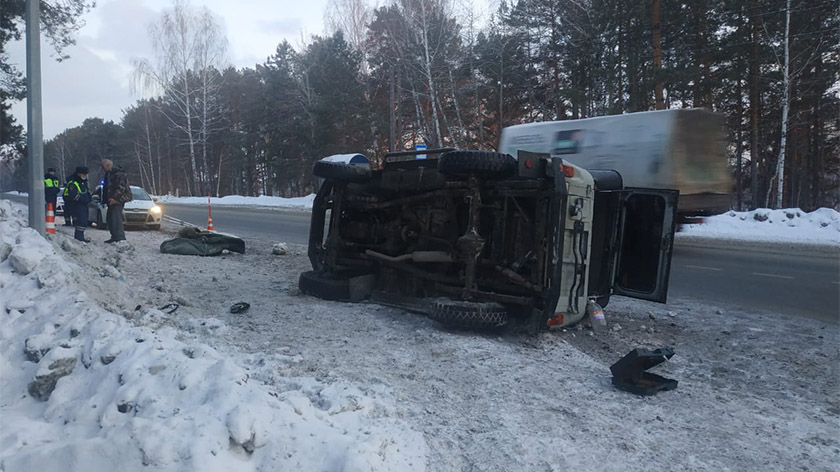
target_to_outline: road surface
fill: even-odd
[[[725,249],[681,246],[678,242],[673,255],[669,297],[689,298],[764,311],[796,315],[840,324],[840,252],[834,257],[780,254],[776,252],[737,251]],[[258,208],[227,208],[218,206],[213,208],[214,225],[218,231],[235,233],[241,236],[304,244],[308,243],[309,214]],[[202,207],[179,205],[165,205],[164,213],[199,226],[207,226],[207,209]]]
[[[687,298],[757,310],[806,317],[836,324],[840,323],[840,254],[784,254],[777,251],[760,252],[757,248],[747,251],[716,248],[683,246],[678,240],[673,254],[669,298]],[[216,230],[236,234],[246,238],[255,238],[307,245],[310,219],[309,213],[258,208],[215,206],[212,211]],[[207,208],[199,206],[165,204],[164,214],[201,227],[207,225]],[[11,198],[25,202],[25,198]]]

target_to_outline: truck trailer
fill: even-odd
[[[727,160],[724,116],[704,109],[693,108],[651,111],[574,120],[529,123],[504,128],[500,139],[499,152],[516,157],[519,151],[546,153],[589,170],[611,169],[619,172],[626,187],[677,189],[680,193],[678,213],[684,217],[718,214],[730,210],[733,183]]]

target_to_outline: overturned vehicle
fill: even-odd
[[[427,314],[446,326],[480,328],[516,325],[531,331],[576,323],[585,317],[590,299],[605,307],[612,293],[662,303],[666,301],[678,195],[676,190],[624,188],[620,174],[611,170],[586,170],[545,154],[518,151],[516,157],[495,152],[442,149],[388,153],[375,170],[361,154],[332,156],[316,162],[312,172],[323,180],[313,204],[308,254],[314,270],[300,274],[300,292],[325,299],[358,302],[366,299]]]

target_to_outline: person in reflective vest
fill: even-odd
[[[56,211],[57,199],[60,188],[60,183],[55,175],[56,171],[55,168],[49,168],[45,177],[44,185],[45,187],[45,204],[52,204],[53,211]]]
[[[88,167],[81,166],[76,168],[76,172],[66,184],[66,197],[65,202],[72,201],[73,213],[73,220],[75,227],[74,239],[84,242],[89,242],[84,233],[88,225],[88,204],[91,202],[92,198],[88,188]]]
[[[73,226],[73,213],[74,209],[73,202],[69,198],[69,184],[73,178],[73,175],[69,175],[65,181],[66,183],[62,193],[64,210],[64,217],[65,221],[64,226],[68,227]]]

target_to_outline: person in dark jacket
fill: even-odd
[[[45,203],[48,209],[50,204],[52,205],[52,210],[56,211],[57,199],[60,189],[60,183],[55,175],[56,171],[55,168],[49,168],[44,178],[45,194]]]
[[[64,204],[64,217],[65,221],[64,226],[68,227],[73,226],[73,215],[74,209],[73,202],[69,198],[68,194],[69,190],[69,186],[67,184],[72,180],[74,175],[69,175],[65,180],[66,183],[62,193]]]
[[[73,214],[73,218],[75,226],[75,239],[83,242],[89,242],[84,233],[88,225],[88,205],[92,199],[88,186],[87,180],[89,171],[87,167],[81,166],[76,168],[76,172],[66,184],[67,194],[66,201],[72,201]]]
[[[107,226],[110,232],[111,238],[104,243],[114,243],[119,241],[126,240],[125,236],[123,220],[123,212],[125,203],[133,200],[131,190],[128,184],[126,174],[122,168],[114,165],[111,160],[106,159],[101,162],[102,168],[105,172],[102,198],[108,205],[106,216]]]

